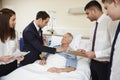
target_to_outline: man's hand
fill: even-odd
[[[87,57],[91,59],[95,58],[96,56],[95,57],[95,52],[91,51],[86,51],[83,49],[79,49],[76,51],[80,51],[78,52],[82,53]]]
[[[0,62],[8,63],[8,62],[14,58],[12,55],[9,55],[5,56],[1,56],[0,58]]]
[[[46,60],[44,59],[43,59],[38,63],[41,65],[45,65],[46,64]]]
[[[95,52],[91,51],[89,51],[85,53],[88,58],[92,59],[96,57],[95,54]]]

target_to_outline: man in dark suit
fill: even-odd
[[[50,18],[49,14],[44,11],[39,11],[36,16],[36,20],[32,21],[24,30],[23,33],[23,38],[24,42],[23,51],[29,51],[31,52],[26,55],[25,54],[25,58],[21,63],[22,66],[28,64],[32,63],[38,59],[40,59],[39,54],[40,56],[41,52],[46,52],[55,54],[53,53],[58,52],[60,52],[65,50],[65,49],[61,47],[62,48],[56,48],[58,49],[54,48],[53,48],[45,46],[44,47],[42,32],[42,28],[44,28],[47,24]]]

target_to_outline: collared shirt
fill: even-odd
[[[99,19],[97,20],[98,24],[97,32],[96,33],[96,37],[94,49],[96,58],[94,58],[95,60],[102,61],[109,61],[110,59],[110,55],[111,47],[113,39],[113,37],[115,33],[116,27],[117,29],[118,21],[112,21],[106,14],[102,14],[104,15],[101,15]],[[90,45],[89,48],[91,51],[93,37],[95,26],[96,25],[94,25],[91,31],[90,41]]]
[[[120,33],[119,33],[116,41],[114,53],[113,58],[111,70],[110,80],[120,80]]]
[[[58,53],[55,54],[58,54],[66,58],[66,67],[72,67],[76,68],[77,66],[77,57],[74,55],[69,54],[66,52],[62,52]],[[60,45],[56,45],[58,46],[53,46],[56,48],[60,47]],[[69,48],[69,50],[72,50],[72,48]]]
[[[33,23],[35,26],[35,27],[37,30],[40,36],[42,35],[42,31],[39,27],[35,22],[34,20]]]
[[[39,27],[35,22],[34,20],[33,23],[35,26],[37,30],[38,31],[39,31]]]
[[[4,44],[0,39],[0,56],[13,55],[14,55],[17,50],[19,50],[18,47],[18,37],[16,36],[17,37],[13,40],[12,40],[8,38]],[[7,64],[15,60],[15,59],[12,60],[7,63],[1,62],[0,63],[1,64]]]

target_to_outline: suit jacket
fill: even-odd
[[[24,29],[23,34],[23,38],[24,42],[23,51],[30,51],[30,54],[29,52],[26,56],[25,54],[25,58],[21,63],[21,65],[25,65],[31,63],[33,63],[35,60],[40,59],[39,56],[40,53],[41,55],[41,52],[55,53],[56,51],[56,49],[54,48],[48,47],[43,45],[42,33],[42,29],[40,32],[41,32],[41,36],[40,37],[39,33],[36,28],[33,22],[33,21]]]

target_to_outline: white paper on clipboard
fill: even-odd
[[[22,52],[18,50],[16,50],[16,51],[13,55],[15,58],[19,56],[23,56],[22,55],[24,56],[29,53],[30,53],[30,51],[26,52]]]

